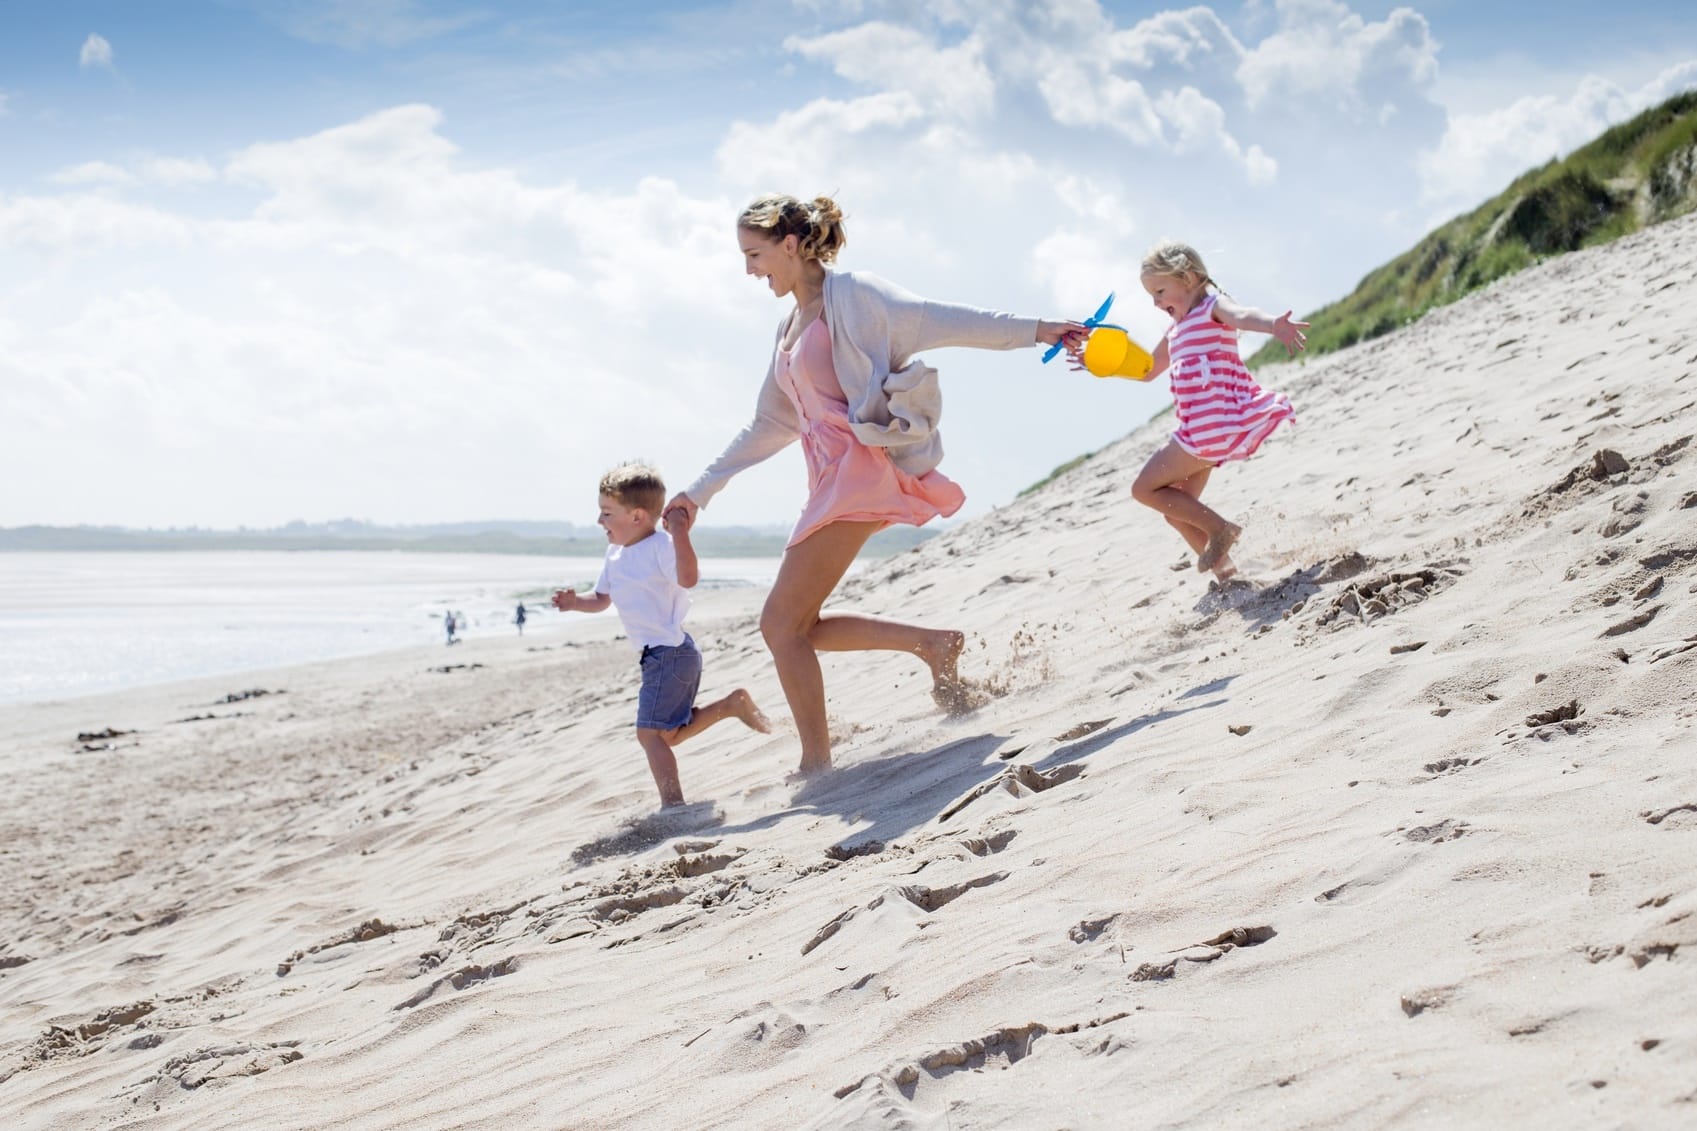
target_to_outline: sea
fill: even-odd
[[[422,644],[446,644],[445,613],[455,611],[464,638],[516,633],[515,614],[521,602],[527,609],[526,635],[570,632],[570,622],[590,617],[554,612],[548,600],[556,587],[592,588],[602,559],[515,555],[384,552],[194,552],[0,552],[0,704],[48,701],[203,676],[223,675],[367,654]],[[703,558],[701,588],[771,585],[781,559],[771,558]]]

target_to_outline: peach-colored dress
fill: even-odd
[[[917,478],[894,467],[885,448],[864,445],[851,429],[847,403],[834,370],[829,336],[822,317],[816,317],[789,352],[777,347],[775,371],[778,384],[792,400],[801,422],[801,439],[809,472],[809,496],[788,545],[794,546],[825,525],[837,521],[870,521],[922,525],[934,517],[953,515],[965,501],[963,490],[935,469]]]

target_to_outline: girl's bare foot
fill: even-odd
[[[739,688],[732,692],[729,697],[732,714],[747,726],[760,733],[771,733],[772,728],[769,720],[758,707],[746,689]]]
[[[1221,557],[1212,570],[1214,577],[1222,583],[1228,581],[1237,574],[1237,568],[1228,554]]]
[[[1210,572],[1225,558],[1242,532],[1241,527],[1227,522],[1220,530],[1211,535],[1205,547],[1198,558],[1197,567],[1199,572]]]

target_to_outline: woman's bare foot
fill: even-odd
[[[1214,577],[1222,583],[1228,581],[1238,573],[1237,568],[1228,553],[1221,557],[1212,570]]]
[[[959,656],[964,648],[965,638],[963,633],[951,630],[939,630],[927,633],[925,641],[916,649],[916,653],[929,666],[933,679],[933,700],[948,714],[961,713],[968,696],[957,670]]]
[[[769,720],[759,708],[746,689],[738,688],[728,696],[732,714],[750,728],[760,733],[771,733],[772,728]]]
[[[785,776],[784,783],[791,784],[801,782],[831,771],[833,765],[827,757],[825,760],[811,763],[804,762],[795,770]]]
[[[1231,548],[1242,533],[1241,527],[1227,522],[1222,528],[1211,536],[1198,558],[1197,567],[1199,572],[1210,572],[1228,555]]]

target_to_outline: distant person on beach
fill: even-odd
[[[445,613],[444,622],[446,637],[446,644],[452,645],[457,643],[456,633],[458,625],[455,614],[451,609]]]
[[[930,668],[936,702],[951,713],[967,705],[957,666],[964,634],[853,614],[823,614],[822,608],[869,537],[891,523],[918,525],[955,513],[965,500],[961,488],[937,470],[943,451],[937,427],[942,403],[937,373],[913,355],[926,347],[963,346],[1002,350],[1082,340],[1082,326],[924,300],[872,274],[831,269],[846,240],[842,212],[833,200],[771,195],[754,200],[737,218],[736,236],[747,274],[765,281],[774,296],[792,303],[779,322],[770,363],[750,422],[695,482],[667,504],[667,512],[694,517],[732,477],[801,438],[809,474],[809,494],[759,621],[799,732],[803,775],[831,768],[831,749],[818,651],[885,650],[912,653]]]
[[[665,532],[656,529],[666,490],[658,472],[650,466],[633,462],[608,471],[599,484],[599,524],[606,530],[609,544],[593,596],[580,596],[572,589],[556,590],[552,605],[562,611],[600,612],[613,604],[633,645],[640,650],[641,687],[635,728],[665,808],[685,804],[672,747],[720,721],[733,716],[757,732],[770,732],[769,722],[745,689],[738,689],[706,706],[694,707],[702,670],[701,654],[682,624],[689,608],[688,592],[699,580],[699,563],[688,533],[694,517],[680,507],[667,512]]]
[[[525,605],[521,602],[516,609],[514,617],[514,622],[517,627],[518,633],[522,638],[527,617],[527,611]]]
[[[1154,247],[1141,263],[1141,282],[1156,306],[1175,321],[1153,353],[1153,375],[1169,369],[1178,425],[1167,444],[1148,460],[1132,486],[1133,499],[1158,511],[1197,554],[1197,568],[1225,582],[1237,572],[1229,553],[1242,531],[1199,500],[1214,468],[1250,457],[1279,425],[1295,416],[1287,396],[1260,388],[1244,365],[1238,351],[1238,330],[1270,334],[1293,355],[1305,348],[1306,322],[1293,321],[1289,310],[1277,317],[1233,301],[1211,278],[1198,251],[1187,245],[1169,240]]]

